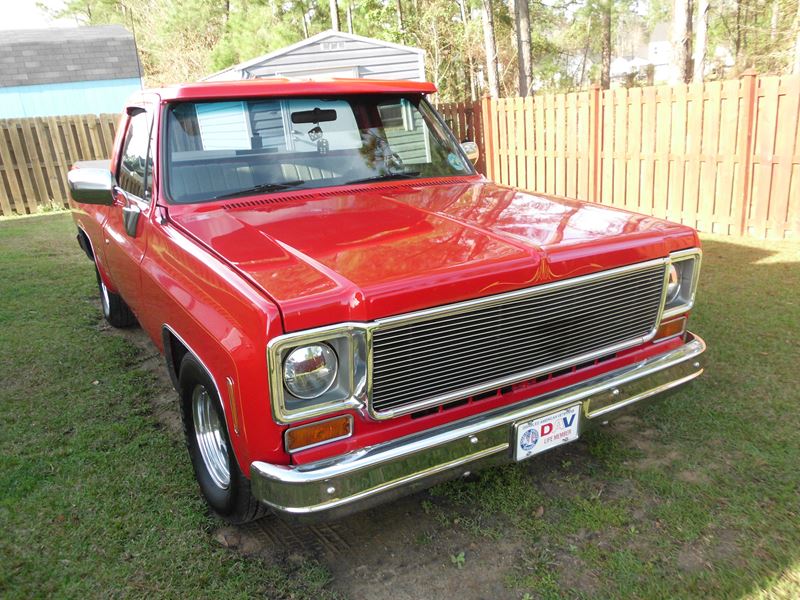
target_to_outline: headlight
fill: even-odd
[[[665,305],[662,319],[683,313],[691,309],[694,303],[700,266],[700,259],[701,255],[699,249],[691,249],[670,254],[670,262],[666,290]]]
[[[296,348],[289,353],[284,362],[283,371],[284,384],[290,393],[299,399],[312,399],[318,397],[327,391],[335,381],[338,369],[338,360],[336,354],[331,347],[326,344],[315,344]]]
[[[668,305],[675,300],[680,292],[680,275],[678,270],[674,264],[670,264],[667,285],[666,303]]]
[[[347,409],[360,409],[366,401],[367,345],[366,329],[360,324],[345,324],[278,336],[270,341],[267,348],[267,360],[270,384],[270,398],[275,420],[280,423],[288,424]]]

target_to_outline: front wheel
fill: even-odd
[[[231,523],[243,523],[257,519],[264,515],[267,509],[252,497],[249,481],[240,470],[231,446],[224,414],[213,381],[197,359],[188,353],[181,362],[179,380],[181,414],[187,447],[201,492],[211,509],[222,518]]]

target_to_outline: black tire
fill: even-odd
[[[137,319],[129,307],[119,295],[112,292],[105,285],[96,266],[96,275],[103,315],[106,321],[115,328],[128,328],[137,324]]]
[[[230,523],[239,524],[255,520],[265,515],[269,510],[251,495],[250,482],[241,471],[232,449],[224,415],[213,381],[198,360],[190,354],[186,354],[181,362],[179,376],[180,409],[187,448],[201,492],[210,508],[220,517]],[[208,421],[214,422],[216,433],[211,451],[207,447],[203,450],[197,434],[198,427],[208,429]],[[195,408],[201,405],[205,410]],[[206,415],[198,417],[197,412]],[[204,392],[207,396],[200,400]]]

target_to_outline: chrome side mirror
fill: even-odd
[[[479,148],[477,144],[473,141],[465,141],[461,143],[462,149],[466,155],[469,160],[474,164],[478,161],[480,154]]]
[[[114,184],[112,174],[108,168],[88,167],[84,168],[78,167],[68,172],[67,176],[70,193],[74,201],[80,203],[100,205],[113,205],[112,188]]]

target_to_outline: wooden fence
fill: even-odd
[[[686,223],[703,231],[735,235],[744,234],[773,238],[798,237],[800,228],[800,76],[760,77],[750,71],[737,80],[686,85],[589,91],[568,94],[489,100],[467,105],[447,105],[439,108],[449,122],[480,122],[484,131],[478,140],[486,166],[481,171],[497,182],[530,190],[598,202]]]
[[[750,71],[737,80],[686,85],[606,90],[595,88],[585,92],[440,105],[439,110],[460,139],[474,139],[482,149],[478,169],[497,182],[534,191],[594,201],[686,223],[704,231],[735,235],[746,234],[771,238],[798,237],[800,227],[800,76],[760,77]],[[115,115],[84,115],[80,116],[0,120],[0,215],[35,213],[40,206],[67,205],[66,174],[71,162],[108,157],[117,119]]]
[[[84,115],[0,120],[0,215],[36,213],[40,207],[67,206],[66,176],[71,164],[78,160],[89,160],[105,158],[110,156],[118,115]]]

